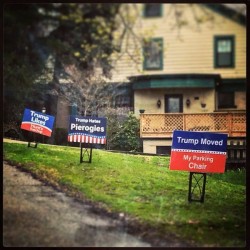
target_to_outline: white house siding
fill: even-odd
[[[157,150],[156,146],[171,146],[172,144],[172,139],[166,140],[168,139],[164,140],[159,140],[155,139],[157,140],[143,140],[143,152],[145,153],[154,154],[158,153],[155,151]]]
[[[237,105],[237,109],[240,110],[246,110],[246,93],[244,92],[236,91],[235,94],[235,102]]]
[[[141,35],[151,37],[162,37],[164,50],[163,70],[157,70],[143,71],[142,62],[142,50],[138,41],[132,35],[125,37],[123,47],[129,48],[129,53],[136,56],[137,64],[132,60],[126,52],[114,64],[115,68],[113,72],[113,81],[127,80],[127,77],[140,74],[170,74],[199,73],[220,74],[222,78],[246,78],[246,28],[242,25],[223,16],[215,12],[201,4],[163,4],[163,16],[155,18],[145,18],[142,16],[143,4],[128,4],[131,8],[130,15],[136,19],[134,27],[134,33],[139,37]],[[227,69],[214,69],[214,35],[235,35],[235,67]],[[176,27],[176,20],[174,15],[174,11],[176,7],[181,9],[183,23],[186,23],[180,28]],[[209,15],[214,19],[205,21],[199,24],[195,21],[194,12],[199,19],[206,19]],[[141,11],[134,12],[136,7]]]
[[[140,109],[144,109],[146,113],[165,113],[165,95],[174,94],[183,94],[183,112],[186,113],[214,112],[215,108],[215,89],[208,89],[204,88],[204,89],[199,88],[191,89],[181,89],[183,88],[175,89],[157,89],[151,90],[153,89],[143,90],[136,90],[134,94],[134,105],[135,109],[134,112],[137,117]],[[161,106],[159,109],[157,106],[157,102],[159,99],[161,102]],[[191,100],[189,108],[186,104],[187,99]],[[206,103],[206,107],[204,108],[201,107],[201,102]],[[195,98],[198,97],[198,100]]]
[[[162,17],[148,18],[143,17],[143,4],[123,4],[124,8],[130,7],[129,16],[136,21],[133,27],[134,34],[138,37],[136,39],[133,35],[125,36],[121,54],[114,55],[114,66],[112,82],[128,81],[128,77],[139,75],[168,74],[218,74],[223,79],[246,79],[246,27],[212,10],[201,4],[163,4]],[[139,118],[139,110],[144,109],[146,113],[164,113],[164,96],[167,94],[183,94],[183,112],[187,113],[214,112],[217,108],[216,90],[211,88],[174,88],[166,89],[138,89],[134,91],[134,101],[135,115]],[[163,38],[163,70],[143,70],[142,49],[139,39],[144,37],[153,38]],[[235,37],[235,68],[214,68],[214,36],[231,35]],[[156,138],[152,139],[143,140],[143,152],[148,153],[156,153],[156,146],[167,146],[171,145],[171,139],[167,140],[160,140]],[[246,99],[244,91],[235,91],[235,102],[238,109],[246,110]],[[179,9],[183,26],[178,29],[175,14]],[[162,104],[159,109],[156,104],[159,99]],[[188,98],[191,103],[189,107],[185,106]],[[201,102],[206,103],[206,108],[201,108]],[[133,59],[125,52],[125,48],[129,53]],[[117,37],[119,32],[115,32]],[[197,19],[202,22],[196,22]]]

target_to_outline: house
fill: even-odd
[[[237,12],[237,7],[241,8],[242,4],[225,4],[191,4],[135,3],[127,4],[122,4],[116,23],[122,23],[114,35],[118,50],[113,55],[113,67],[111,83],[119,86],[118,91],[114,98],[115,107],[129,107],[140,120],[141,136],[143,140],[143,151],[147,153],[165,153],[171,143],[171,137],[174,129],[181,129],[197,131],[216,131],[228,133],[232,137],[244,138],[246,134],[246,20],[244,12]],[[66,138],[69,114],[77,114],[77,107],[68,102],[63,96],[58,95],[55,89],[54,93],[48,92],[46,102],[39,104],[41,109],[45,105],[48,113],[56,117],[53,134],[50,140],[51,144],[55,141],[54,137]],[[67,76],[56,64],[56,60],[47,55],[46,60],[48,67],[53,75],[53,84],[62,85],[68,81]]]
[[[246,134],[246,21],[245,14],[237,11],[237,7],[247,7],[241,4],[233,6],[218,4],[146,4],[125,4],[120,11],[126,13],[128,21],[124,28],[116,32],[116,38],[123,38],[120,51],[114,56],[113,82],[123,82],[132,89],[132,96],[122,96],[128,101],[128,97],[135,115],[140,118],[141,130],[141,136],[143,140],[143,152],[148,153],[166,153],[170,146],[173,129],[180,129],[196,131],[215,131],[228,133],[230,137],[244,138]],[[124,22],[125,13],[121,18]]]

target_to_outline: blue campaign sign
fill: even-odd
[[[181,149],[204,150],[211,151],[226,152],[227,144],[227,134],[223,134],[208,132],[199,132],[181,131],[175,130],[173,136],[172,149]]]
[[[68,139],[69,142],[81,142],[86,143],[101,144],[105,144],[106,142],[106,126],[107,120],[106,118],[94,117],[71,116],[70,116]]]
[[[176,130],[173,134],[172,146],[171,149],[170,170],[181,170],[193,172],[212,173],[223,173],[225,170],[226,157],[227,149],[227,134],[223,134],[207,132],[200,132],[180,131]]]
[[[52,132],[54,121],[54,116],[49,115],[35,111],[29,109],[25,109],[21,126],[21,129],[27,130],[32,132],[42,134],[46,136],[50,137]]]

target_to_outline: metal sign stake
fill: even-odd
[[[38,145],[37,138],[36,134],[32,132],[30,132],[30,135],[33,137],[33,142],[32,139],[30,138],[29,137],[28,143],[28,147],[37,148]],[[33,146],[32,142],[33,143],[35,144]]]
[[[206,173],[204,173],[190,172],[189,180],[189,184],[188,201],[190,202],[194,201],[203,203],[204,201],[205,193],[206,177]],[[198,193],[198,195],[199,199],[195,198],[194,197],[196,193],[196,198]]]
[[[33,142],[35,143],[33,147],[31,143],[33,143],[29,141],[28,143],[28,147],[38,148],[37,147],[38,142],[37,144],[37,142]]]
[[[80,143],[81,150],[80,151],[80,163],[87,162],[87,163],[91,163],[92,161],[92,145],[89,146],[91,147],[86,147],[88,146],[84,143]],[[88,159],[84,161],[83,159],[85,155],[86,154],[87,158]]]

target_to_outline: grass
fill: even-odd
[[[158,230],[159,234],[164,235],[170,232],[183,239],[198,246],[239,247],[245,246],[245,239],[246,215],[245,206],[246,200],[245,171],[229,171],[223,174],[208,174],[207,179],[205,199],[205,203],[194,202],[188,203],[187,198],[188,192],[189,172],[170,171],[168,167],[169,163],[169,157],[131,155],[109,152],[101,150],[93,150],[92,163],[79,163],[80,148],[52,146],[39,144],[37,149],[28,148],[26,144],[4,143],[4,159],[16,164],[20,163],[26,169],[40,176],[46,177],[51,182],[68,186],[77,190],[89,199],[103,203],[111,212],[123,212]]]

